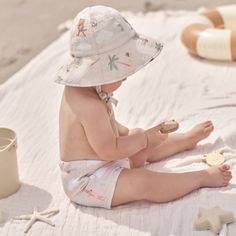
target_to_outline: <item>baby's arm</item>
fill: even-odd
[[[119,132],[119,136],[125,136],[129,135],[129,131],[130,131],[128,128],[121,124],[116,120],[115,121]]]
[[[141,133],[145,131],[145,130],[141,128],[137,128],[129,129],[125,126],[121,124],[116,120],[115,122],[116,122],[120,137],[121,136],[125,136],[134,134],[139,133]]]
[[[157,125],[143,132],[116,137],[116,136],[112,128],[109,115],[108,115],[106,107],[99,101],[91,100],[87,98],[83,102],[83,107],[75,106],[75,123],[78,119],[78,121],[83,127],[89,143],[93,149],[102,160],[106,160],[110,161],[115,160],[126,158],[133,155],[141,150],[146,148],[153,147],[160,143],[160,129],[162,128],[162,124]]]
[[[87,100],[83,102],[85,103],[82,109],[77,108],[76,115],[78,117],[78,121],[82,124],[89,143],[93,149],[102,160],[107,160],[109,161],[116,160],[128,157],[145,148],[148,144],[147,135],[144,133],[116,137],[111,125],[110,119],[106,109],[100,101],[91,101]]]
[[[95,104],[95,101],[93,104],[89,104],[86,109],[84,109],[79,116],[81,122],[84,128],[89,143],[93,149],[102,160],[116,160],[120,159],[125,158],[143,149],[147,146],[147,138],[145,134],[136,134],[129,136],[124,136],[116,137],[111,126],[110,119],[107,113],[106,108],[99,103]]]

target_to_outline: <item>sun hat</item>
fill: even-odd
[[[63,65],[59,70],[55,82],[66,85],[83,87],[98,86],[103,84],[107,84],[119,81],[136,72],[159,55],[163,47],[162,43],[154,39],[137,33],[120,12],[112,8],[104,6],[92,6],[85,9],[78,13],[74,20],[71,28],[70,47],[71,58],[66,65]]]

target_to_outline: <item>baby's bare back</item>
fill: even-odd
[[[96,160],[101,160],[95,152],[89,143],[88,139],[87,139],[85,131],[81,122],[80,121],[80,114],[88,108],[88,102],[95,102],[95,100],[100,100],[95,96],[89,97],[90,94],[84,93],[82,89],[78,88],[69,87],[65,87],[65,89],[62,97],[59,118],[59,123],[60,145],[60,154],[61,160],[65,161],[80,160],[85,160],[89,159]],[[96,117],[94,117],[94,122],[96,122]],[[82,102],[86,100],[86,102]]]

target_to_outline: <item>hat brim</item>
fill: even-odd
[[[59,70],[55,82],[65,85],[72,86],[85,87],[96,86],[104,84],[107,84],[119,81],[133,74],[139,70],[150,62],[158,56],[162,50],[163,44],[158,41],[154,39],[140,34],[135,34],[129,41],[117,48],[105,53],[87,57],[75,58],[71,58],[71,62],[66,65],[62,66]]]

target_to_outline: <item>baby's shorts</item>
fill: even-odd
[[[78,204],[86,206],[99,207],[110,209],[114,192],[119,175],[124,168],[130,168],[129,162],[128,158],[115,161],[91,160],[66,161],[61,161],[59,165],[61,170],[61,174],[63,187],[66,194],[70,199],[72,201]]]

